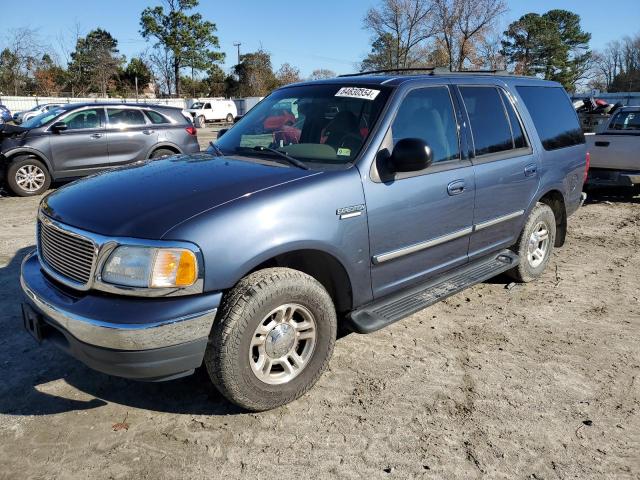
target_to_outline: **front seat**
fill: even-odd
[[[329,123],[325,129],[326,139],[324,143],[333,147],[336,151],[340,148],[345,147],[354,150],[358,148],[362,142],[362,138],[359,131],[359,123],[355,114],[349,111],[342,111]]]

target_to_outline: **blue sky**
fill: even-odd
[[[369,34],[362,29],[362,18],[369,7],[377,4],[376,0],[279,0],[275,1],[253,0],[202,0],[199,10],[207,19],[217,24],[221,50],[227,53],[227,59],[224,67],[227,71],[236,61],[236,49],[233,42],[242,42],[241,52],[254,51],[261,47],[270,52],[275,69],[285,62],[289,62],[301,69],[302,75],[307,75],[315,68],[327,68],[342,74],[354,70],[354,64],[363,58],[369,50]],[[3,29],[26,26],[37,28],[45,43],[60,51],[60,37],[65,37],[69,45],[77,22],[85,34],[93,28],[101,27],[112,33],[119,41],[120,51],[129,58],[151,46],[139,36],[139,16],[144,7],[160,2],[127,0],[85,1],[59,0],[55,1],[35,0],[23,0],[19,2],[4,0],[0,24]],[[640,0],[616,0],[611,3],[593,0],[507,0],[510,10],[503,20],[503,26],[530,11],[541,13],[553,8],[565,8],[581,15],[583,28],[592,33],[592,48],[599,49],[609,41],[640,32]],[[0,32],[0,46],[4,43]]]

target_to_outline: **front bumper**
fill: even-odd
[[[220,293],[164,298],[125,297],[93,292],[76,292],[60,286],[49,279],[41,269],[37,256],[34,252],[26,256],[21,268],[21,286],[29,306],[39,314],[43,328],[43,339],[53,341],[56,345],[92,368],[113,375],[144,380],[163,380],[188,374],[201,365],[208,338],[221,297]]]

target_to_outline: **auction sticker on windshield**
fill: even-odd
[[[358,87],[343,87],[334,95],[337,97],[342,97],[357,98],[369,100],[374,100],[380,92],[380,90],[371,89]]]

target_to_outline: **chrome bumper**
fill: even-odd
[[[34,251],[23,259],[21,270],[21,287],[28,301],[44,316],[46,321],[62,328],[78,340],[87,344],[110,349],[131,351],[146,350],[171,346],[202,339],[208,337],[218,308],[213,308],[168,319],[140,323],[122,322],[115,318],[111,321],[104,320],[105,312],[100,312],[101,320],[72,311],[73,302],[67,300],[61,292],[54,291],[51,286],[44,292],[49,283],[40,271],[35,272],[36,266],[32,263],[38,261]],[[121,299],[113,297],[107,299],[101,298],[101,304],[95,306],[105,308],[109,301],[115,306],[122,303]],[[29,275],[38,285],[38,290],[29,284]],[[187,301],[188,297],[180,297],[174,301]],[[140,299],[139,301],[153,302],[155,299]]]

